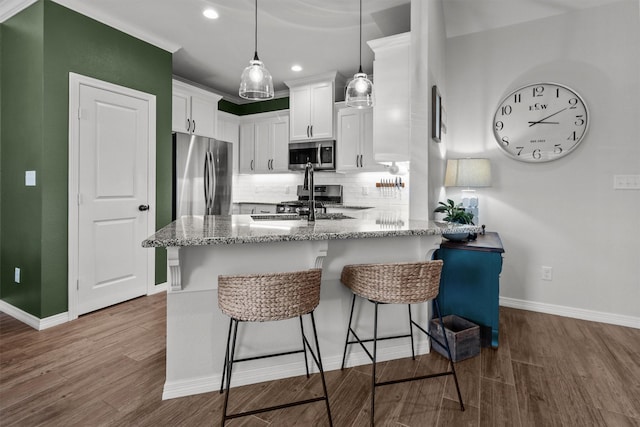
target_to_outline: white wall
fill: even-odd
[[[613,176],[617,174],[640,174],[640,26],[638,0],[626,0],[603,7],[594,8],[494,30],[448,39],[446,43],[447,90],[444,99],[448,114],[448,157],[485,156],[491,158],[493,171],[493,187],[480,190],[480,220],[490,230],[499,231],[506,250],[501,283],[501,296],[521,300],[629,317],[630,323],[640,326],[640,255],[637,230],[640,217],[640,190],[613,190]],[[591,114],[590,129],[579,147],[565,158],[542,164],[530,164],[513,160],[500,152],[492,134],[492,117],[501,98],[517,87],[539,81],[559,82],[575,89],[585,99]],[[553,281],[541,281],[541,266],[552,266]],[[459,200],[459,193],[449,193]]]

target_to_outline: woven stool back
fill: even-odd
[[[438,294],[443,260],[434,260],[424,262],[402,263],[366,264],[348,265],[344,266],[341,276],[342,283],[348,287],[357,295],[377,302],[407,304],[424,302],[434,299]]]
[[[272,321],[292,318],[309,313],[317,307],[320,297],[321,269],[312,269],[308,270],[292,272],[239,275],[221,275],[218,279],[218,306],[224,313],[233,318],[244,321]]]

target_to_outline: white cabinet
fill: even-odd
[[[242,123],[240,126],[239,160],[239,173],[244,174],[253,173],[255,169],[255,125],[252,121],[248,123]]]
[[[367,42],[374,52],[375,58],[374,62],[375,90],[376,102],[374,108],[374,125],[373,144],[376,162],[402,162],[410,160],[410,102],[411,98],[410,89],[410,32]]]
[[[339,109],[337,116],[337,162],[336,171],[374,171],[383,170],[384,166],[374,161],[373,144],[373,113],[372,109],[360,109],[345,107]]]
[[[340,84],[336,81],[337,75],[336,71],[321,76],[285,82],[290,89],[289,95],[290,109],[290,141],[309,141],[327,139],[334,139],[334,103],[336,99],[336,92],[340,92],[337,88]]]
[[[240,125],[240,147],[239,151],[240,161],[240,173],[265,173],[288,172],[289,117],[287,112],[280,111],[275,113],[268,113],[246,116],[245,122]]]
[[[217,118],[216,131],[217,139],[230,142],[232,143],[233,163],[233,173],[237,175],[239,164],[239,154],[238,150],[239,144],[239,133],[240,119],[238,116],[222,111],[217,111]]]
[[[214,93],[203,90],[189,85],[179,81],[173,80],[172,87],[172,131],[199,135],[212,138],[216,137],[216,119],[218,102],[222,97]]]

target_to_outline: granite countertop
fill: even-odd
[[[296,217],[290,214],[277,214],[266,217],[257,215],[205,216],[185,216],[164,227],[142,242],[142,247],[175,247],[225,244],[234,244],[291,241],[303,241],[406,236],[425,235],[440,235],[447,225],[433,221],[409,220],[403,215],[381,211],[367,212],[366,214],[356,215],[348,215],[347,219],[336,219],[329,214],[325,220],[321,215],[313,224],[304,219],[291,219]],[[467,228],[463,231],[476,232],[480,227]]]

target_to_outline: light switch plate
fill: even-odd
[[[36,171],[26,171],[25,174],[25,186],[36,186]]]

